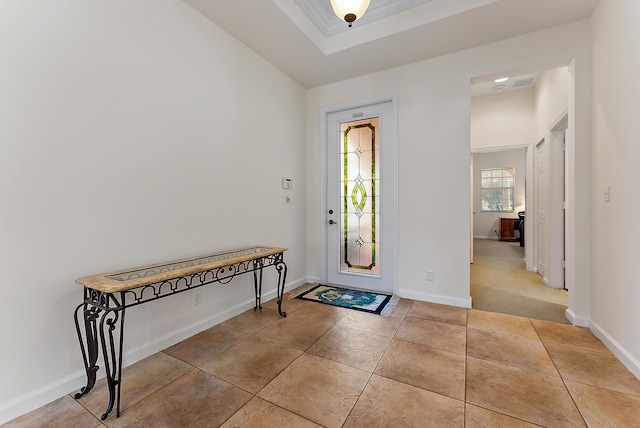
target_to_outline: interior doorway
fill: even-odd
[[[558,69],[527,76],[532,79],[528,88],[494,91],[479,95],[472,90],[471,111],[471,148],[472,158],[518,149],[524,152],[524,168],[516,168],[515,176],[524,177],[524,201],[509,212],[504,212],[487,220],[488,216],[481,212],[478,203],[472,204],[472,259],[470,291],[474,308],[567,323],[569,296],[564,288],[565,243],[564,218],[564,202],[567,192],[567,173],[564,146],[565,131],[569,123],[567,109],[570,83],[568,66]],[[523,248],[516,242],[506,242],[500,222],[501,217],[507,218],[503,224],[508,224],[516,218],[519,211],[524,211]],[[539,126],[550,118],[550,111],[564,101],[564,112],[544,130]],[[473,162],[472,195],[482,190],[476,181],[481,179],[478,170],[483,167]],[[565,99],[548,95],[547,91],[558,91],[557,82],[564,82]],[[499,168],[510,166],[498,160],[493,166]],[[547,307],[550,316],[545,316],[538,304]],[[541,133],[540,144],[532,144]],[[485,83],[495,76],[486,76]]]
[[[472,185],[474,228],[474,259],[471,267],[470,288],[473,308],[557,322],[566,323],[567,294],[544,285],[543,278],[533,269],[527,269],[526,254],[534,252],[536,237],[526,236],[524,224],[527,220],[527,209],[538,205],[530,201],[536,195],[526,191],[527,178],[534,174],[527,166],[527,159],[533,157],[531,147],[514,147],[494,150],[472,153],[473,170]],[[513,189],[500,189],[501,192],[512,197],[511,201],[504,201],[504,210],[497,211],[493,200],[485,201],[482,197],[484,180],[486,186],[496,185],[503,186],[513,185]],[[508,170],[508,179],[497,180],[488,176],[495,175],[496,170]]]

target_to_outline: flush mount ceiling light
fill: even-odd
[[[502,77],[504,78],[500,78],[493,80],[497,83],[501,83],[505,82],[510,78],[506,77]]]
[[[362,17],[369,6],[371,0],[331,0],[332,7],[336,15],[341,19],[348,23],[350,28],[353,22]]]

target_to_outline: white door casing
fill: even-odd
[[[324,210],[323,214],[325,235],[325,261],[326,271],[323,280],[331,284],[376,291],[392,293],[397,290],[397,133],[394,100],[386,100],[357,107],[326,112],[326,132],[322,152],[326,160],[324,181],[326,197],[323,206]],[[341,150],[344,134],[339,130],[342,123],[362,123],[372,118],[379,118],[378,177],[374,200],[376,205],[375,215],[377,218],[374,243],[376,255],[376,266],[367,274],[345,270],[345,264],[341,257],[341,249],[345,242],[344,214],[342,210],[344,200],[341,192],[344,182],[342,178],[344,161]],[[367,205],[371,203],[373,195],[368,195]],[[355,197],[365,197],[362,193]]]

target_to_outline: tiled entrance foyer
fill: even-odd
[[[276,427],[528,427],[640,427],[640,382],[586,329],[507,315],[406,300],[402,300],[389,318],[293,299],[284,301],[287,318],[279,317],[273,300],[260,312],[249,311],[186,340],[125,369],[122,392],[122,417],[111,416],[103,423],[95,416],[103,412],[107,393],[103,383],[78,402],[69,395],[5,425],[9,427]]]

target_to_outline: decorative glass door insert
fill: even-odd
[[[380,157],[379,136],[380,121],[378,117],[368,119],[341,123],[340,132],[342,142],[340,154],[342,169],[340,188],[341,195],[340,222],[341,231],[340,260],[340,271],[376,276],[380,275],[380,267],[379,258],[381,229],[380,231],[379,162]]]

